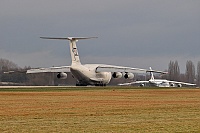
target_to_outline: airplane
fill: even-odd
[[[111,65],[99,64],[81,64],[76,43],[79,40],[96,38],[98,37],[64,37],[60,38],[54,37],[39,37],[42,39],[50,39],[63,40],[67,40],[69,41],[71,57],[71,66],[61,66],[57,67],[41,68],[30,69],[26,71],[27,74],[34,73],[40,73],[51,72],[58,73],[57,76],[58,79],[66,79],[67,77],[67,72],[71,72],[73,77],[77,80],[76,86],[85,86],[90,85],[101,86],[105,86],[110,82],[111,78],[120,78],[124,77],[126,79],[131,79],[135,78],[133,73],[145,73],[149,71],[150,70],[145,69],[136,68],[120,66]],[[152,71],[158,73],[164,73],[166,72],[151,70]],[[9,71],[11,72],[7,72],[7,73],[11,73],[14,71]]]
[[[164,79],[155,79],[153,73],[152,69],[150,66],[149,73],[150,71],[150,76],[151,78],[147,81],[138,81],[127,83],[118,84],[118,85],[122,85],[120,86],[125,85],[140,84],[140,87],[144,87],[147,82],[149,84],[149,86],[162,87],[182,87],[182,85],[195,86],[196,84],[181,82],[176,81],[172,81]]]

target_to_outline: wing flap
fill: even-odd
[[[107,65],[100,65],[96,68],[96,72],[124,72],[139,73],[153,72],[158,73],[167,74],[167,72],[152,70],[142,69],[138,68],[126,67],[121,66]]]
[[[134,81],[136,82],[124,83],[119,84],[117,85],[123,86],[135,84],[138,84],[149,83],[149,81]]]
[[[39,68],[27,70],[26,74],[27,72],[27,74],[32,73],[39,73],[54,72],[70,72],[70,66],[60,66],[62,67],[57,67],[43,68]]]
[[[173,81],[168,81],[169,83],[180,84],[192,86],[195,86],[197,84],[183,82]]]
[[[135,68],[127,67],[119,66],[107,65],[101,65],[96,68],[96,72],[125,72],[140,73],[144,73],[148,70],[144,69]]]

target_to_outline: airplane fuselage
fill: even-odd
[[[159,79],[155,79],[153,80],[149,80],[149,84],[152,86],[161,87],[170,87],[169,81],[168,83],[167,80]]]
[[[70,68],[70,70],[72,74],[77,80],[78,81],[77,85],[105,85],[109,83],[112,77],[112,76],[111,72],[96,72],[96,68],[100,65],[98,64],[87,64],[83,65],[79,64],[74,65],[72,64]]]

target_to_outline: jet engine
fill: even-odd
[[[112,75],[113,78],[121,78],[122,77],[122,73],[120,72],[114,72]]]
[[[125,79],[133,79],[134,78],[134,74],[132,73],[125,73],[124,76]]]
[[[67,78],[67,74],[63,72],[61,72],[57,74],[57,78],[60,79],[66,79]]]
[[[144,87],[144,86],[143,82],[141,85],[140,83],[140,87]]]
[[[182,84],[177,84],[177,87],[182,87]]]
[[[172,83],[171,82],[170,87],[174,87],[175,85],[176,84]]]

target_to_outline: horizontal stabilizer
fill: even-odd
[[[154,72],[155,73],[168,74],[168,72],[159,71],[153,70],[152,69],[150,66],[149,70],[145,71],[147,72],[151,72],[150,73]]]
[[[63,40],[71,40],[69,41],[76,40],[89,39],[95,38],[99,38],[97,37],[62,37],[64,38],[60,37],[62,38],[52,37],[39,37],[42,39],[50,39]]]
[[[155,70],[148,70],[145,72],[151,72],[164,74],[168,74],[168,72],[159,71]]]

